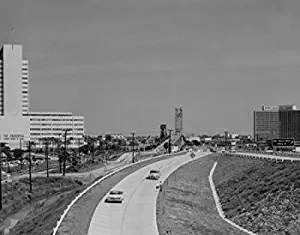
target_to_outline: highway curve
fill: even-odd
[[[158,233],[156,222],[156,200],[158,192],[156,188],[160,181],[145,180],[145,178],[151,169],[160,169],[162,175],[161,179],[162,181],[167,178],[170,174],[180,166],[192,160],[188,153],[177,157],[161,161],[147,166],[131,174],[117,184],[113,189],[121,190],[124,191],[124,200],[122,204],[108,203],[104,202],[106,195],[98,205],[93,215],[89,228],[88,235],[138,235],[157,235]],[[204,155],[206,153],[197,153],[197,158]]]

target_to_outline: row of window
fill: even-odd
[[[30,130],[49,130],[58,131],[62,131],[66,128],[48,128],[50,127],[46,128],[42,128],[32,127],[34,128],[30,128]],[[70,130],[77,131],[82,131],[85,129],[83,128],[74,128]]]
[[[50,119],[52,118],[46,119],[41,118],[43,119],[33,118],[29,119],[32,121],[52,121],[57,122],[64,121],[62,122],[70,121],[68,122],[77,121],[84,121],[84,119],[72,119],[74,120],[70,119]]]
[[[54,114],[56,113],[48,114],[33,114],[35,113],[31,114],[31,116],[52,116],[50,117],[55,116],[63,116],[72,117],[72,114]]]
[[[76,125],[72,125],[72,123],[69,124],[65,123],[51,123],[53,124],[49,123],[32,123],[29,125],[38,126],[66,126],[71,127]],[[80,126],[82,127],[85,125],[83,124],[79,125],[76,126]]]
[[[30,133],[30,136],[59,136],[62,134],[60,133]],[[84,134],[80,133],[76,133],[72,134],[72,136],[81,136]]]

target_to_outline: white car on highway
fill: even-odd
[[[111,191],[110,191],[108,196],[107,197],[105,201],[108,202],[117,202],[122,203],[123,199],[124,199],[123,196],[123,192],[119,190],[113,190]]]
[[[159,170],[150,170],[150,172],[148,176],[147,175],[146,179],[158,180],[161,176],[161,174]]]

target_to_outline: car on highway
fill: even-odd
[[[106,198],[105,202],[117,202],[122,203],[122,202],[124,198],[123,196],[124,194],[122,191],[118,190],[112,190],[112,192],[111,190]]]
[[[150,172],[148,176],[147,175],[146,179],[157,180],[161,177],[161,174],[159,170],[150,170]]]

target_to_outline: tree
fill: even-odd
[[[14,149],[13,151],[13,155],[16,160],[20,161],[20,162],[21,169],[23,169],[23,163],[25,159],[24,160],[23,155],[24,151],[21,149]]]
[[[197,140],[192,140],[192,144],[196,146],[199,146],[200,144],[201,143]]]
[[[59,166],[59,170],[61,174],[62,171],[62,166],[63,160],[62,151],[63,153],[62,148],[62,140],[59,138],[53,138],[53,144],[54,142],[57,146],[57,151]]]
[[[109,142],[112,141],[112,136],[110,134],[106,134],[105,136],[105,140]]]
[[[169,147],[169,143],[167,142],[163,145],[163,146],[167,151]]]

